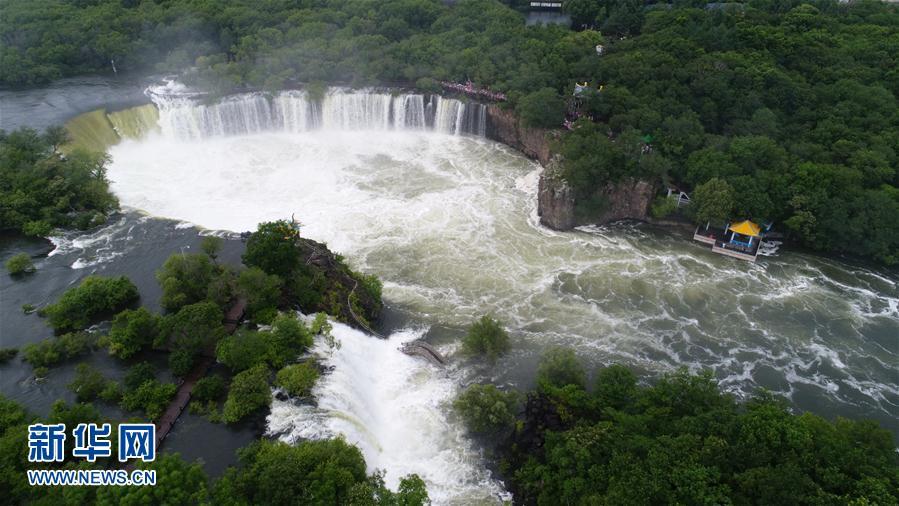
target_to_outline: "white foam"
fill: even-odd
[[[436,504],[499,502],[504,488],[484,469],[482,460],[460,428],[448,420],[449,405],[457,393],[456,383],[442,370],[423,360],[405,355],[397,349],[403,343],[420,337],[425,330],[405,330],[395,333],[386,340],[374,338],[335,322],[333,333],[343,346],[332,354],[319,339],[313,353],[333,371],[322,376],[313,391],[318,400],[318,407],[274,399],[267,432],[291,443],[305,439],[318,439],[341,435],[364,452],[369,471],[384,469],[386,484],[395,489],[403,475],[417,473],[427,482],[429,495]]]

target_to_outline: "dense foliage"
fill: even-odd
[[[503,462],[517,500],[526,504],[896,504],[899,499],[899,460],[891,433],[872,422],[838,419],[831,423],[813,414],[792,415],[784,403],[763,392],[746,404],[720,392],[711,374],[693,375],[683,371],[667,375],[651,386],[639,386],[634,375],[624,367],[612,366],[598,371],[594,390],[585,391],[582,366],[556,354],[551,382],[543,381],[538,391],[529,395],[525,418],[510,439]]]
[[[139,296],[136,286],[126,277],[122,276],[111,278],[92,275],[85,278],[79,286],[67,290],[57,302],[46,307],[42,310],[42,314],[48,317],[50,325],[58,332],[83,329],[103,317],[109,316],[136,302]]]
[[[5,266],[10,275],[15,276],[28,273],[32,273],[36,270],[29,255],[25,253],[19,253],[11,257],[5,262]]]
[[[255,321],[266,324],[270,323],[276,314],[280,299],[283,281],[279,276],[266,274],[263,270],[256,267],[251,267],[240,272],[237,281],[238,293],[247,299],[247,315]]]
[[[474,384],[469,387],[458,396],[453,405],[456,410],[463,418],[468,428],[474,432],[487,434],[503,432],[511,427],[515,422],[517,411],[517,395],[513,392],[504,392],[489,384],[484,385]]]
[[[254,504],[284,505],[301,504],[398,505],[418,506],[429,503],[423,481],[414,474],[401,479],[399,491],[395,493],[385,488],[380,475],[367,476],[364,458],[358,449],[341,439],[320,441],[307,441],[294,446],[282,442],[260,441],[240,451],[241,468],[231,468],[217,484],[213,495],[216,503],[233,505]]]
[[[250,269],[241,273],[237,281],[237,292],[246,297],[250,305],[249,309],[255,320],[264,322],[274,317],[274,303],[288,300],[307,312],[325,312],[343,321],[360,320],[365,324],[371,323],[378,315],[382,306],[381,295],[383,286],[376,276],[354,272],[340,255],[333,254],[322,244],[300,237],[300,224],[295,221],[279,220],[259,224],[256,231],[249,237],[242,260]],[[281,288],[281,298],[276,297],[276,286]]]
[[[24,128],[13,132],[0,131],[0,230],[14,231],[37,236],[48,236],[55,227],[74,227],[85,229],[104,222],[107,214],[119,207],[117,200],[109,191],[105,165],[109,161],[105,154],[90,153],[77,150],[63,157],[56,150],[65,140],[64,129],[51,127],[42,135],[31,129]],[[5,23],[8,18],[4,4],[4,16],[0,16],[0,23]],[[0,44],[0,53],[5,51],[5,44]],[[6,76],[6,70],[1,70],[0,75]]]
[[[207,300],[211,282],[223,272],[220,267],[214,264],[211,258],[205,254],[175,254],[168,258],[160,270],[156,272],[156,278],[163,290],[161,304],[166,310],[175,312],[184,306]]]
[[[120,392],[118,386],[115,382],[107,380],[100,371],[86,363],[80,363],[76,368],[76,374],[73,380],[68,384],[68,388],[76,394],[76,398],[78,402],[89,402],[99,398],[109,402],[115,402],[119,400]]]
[[[311,361],[307,361],[302,363],[288,365],[279,370],[276,376],[276,384],[284,389],[289,395],[297,397],[305,397],[310,395],[312,389],[319,377],[320,373],[315,363]]]
[[[110,354],[122,359],[130,358],[142,350],[152,345],[159,335],[161,328],[162,321],[161,317],[152,313],[145,308],[141,307],[135,310],[126,309],[115,316],[109,332],[103,342],[108,346]]]
[[[607,182],[630,176],[668,179],[698,191],[693,200],[698,223],[714,218],[774,221],[804,244],[817,249],[865,255],[890,263],[899,261],[899,171],[899,103],[895,55],[899,53],[899,9],[879,2],[830,3],[754,2],[724,8],[637,9],[628,23],[609,29],[608,11],[598,2],[579,1],[569,7],[576,10],[589,6],[585,23],[604,26],[604,33],[630,33],[608,47],[596,72],[583,76],[595,85],[604,83],[604,90],[582,100],[581,109],[586,116],[561,143],[567,178],[573,183],[582,213],[589,214],[606,203],[594,191]]]
[[[470,326],[467,333],[462,339],[463,348],[467,353],[485,355],[491,359],[495,359],[509,348],[509,337],[507,332],[503,328],[500,322],[489,316],[485,315]]]
[[[36,343],[31,343],[24,346],[23,353],[24,360],[36,368],[45,368],[49,367],[87,352],[97,340],[94,336],[86,332],[75,332],[61,335],[57,337],[51,337]]]
[[[18,353],[18,348],[0,348],[0,364],[4,364],[14,358]]]
[[[270,371],[264,364],[260,364],[234,375],[232,380],[227,399],[224,404],[223,417],[226,422],[235,423],[252,413],[264,407],[268,406],[271,400],[271,394],[269,386]]]
[[[308,328],[294,316],[290,314],[282,314],[275,318],[271,329],[267,331],[260,331],[245,329],[240,329],[234,334],[221,339],[216,347],[216,356],[219,362],[225,364],[234,372],[239,372],[260,364],[269,364],[274,368],[280,367],[294,359],[312,345],[312,336]]]
[[[300,261],[299,242],[300,238],[299,231],[295,224],[284,220],[259,224],[257,231],[252,234],[247,242],[246,250],[242,257],[243,262],[248,266],[258,268],[264,272],[286,279],[299,267]]]

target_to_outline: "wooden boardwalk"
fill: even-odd
[[[175,395],[168,407],[159,419],[155,421],[156,429],[156,446],[157,452],[166,437],[191,400],[191,394],[198,381],[204,377],[210,368],[215,362],[215,342],[204,350],[199,360],[189,373],[184,377],[179,385]],[[239,297],[225,315],[224,324],[227,333],[231,334],[236,330],[240,320],[244,313],[247,305],[246,299]]]

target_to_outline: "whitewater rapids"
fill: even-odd
[[[275,401],[268,429],[286,440],[342,434],[361,447],[371,468],[383,468],[392,487],[403,474],[419,472],[439,503],[469,503],[476,498],[499,500],[501,485],[491,477],[450,413],[449,402],[462,382],[486,380],[528,387],[537,358],[548,345],[573,346],[590,367],[618,361],[652,375],[682,367],[713,370],[722,388],[742,397],[762,386],[791,399],[795,407],[829,416],[873,417],[899,432],[899,285],[894,275],[800,254],[782,253],[752,264],[715,255],[701,245],[636,226],[599,227],[558,234],[538,225],[535,194],[541,167],[506,147],[464,132],[481,131],[481,109],[447,101],[444,105],[412,95],[348,97],[333,93],[318,107],[289,96],[290,106],[246,95],[218,108],[171,99],[160,104],[160,132],[140,141],[127,140],[111,148],[110,180],[123,205],[213,229],[252,231],[259,222],[296,216],[303,234],[346,256],[354,268],[380,276],[387,302],[419,326],[379,341],[338,325],[343,348],[326,360],[336,368],[317,386],[318,410]],[[434,327],[455,339],[473,319],[491,312],[510,328],[513,349],[490,369],[455,358],[456,368],[446,372],[398,352],[400,343]],[[452,342],[436,343],[452,356]]]

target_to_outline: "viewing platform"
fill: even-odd
[[[711,245],[713,252],[734,258],[752,262],[756,261],[762,242],[762,231],[760,226],[748,220],[734,224],[729,224],[725,227],[707,227],[698,226],[694,234],[693,239],[699,242]]]

